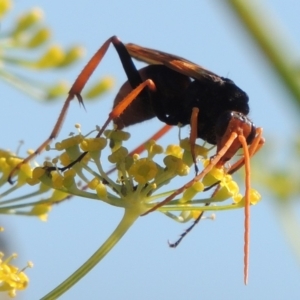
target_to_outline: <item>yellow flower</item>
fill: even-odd
[[[257,190],[251,188],[250,191],[250,201],[251,205],[255,205],[256,204],[261,200],[261,196]],[[245,197],[243,197],[240,193],[238,196],[234,198],[234,202],[237,203],[241,204],[243,207],[245,204]]]
[[[25,273],[23,268],[20,272],[18,268],[10,264],[11,260],[15,258],[16,258],[17,254],[13,254],[5,260],[3,261],[2,259],[4,255],[3,253],[0,253],[0,291],[4,292],[8,292],[9,296],[11,297],[15,297],[16,295],[16,291],[19,290],[23,290],[28,286],[29,280]],[[28,263],[27,267],[31,267],[33,263]]]
[[[182,148],[178,145],[168,145],[166,149],[166,154],[168,155],[172,155],[178,158],[182,158],[183,153]]]
[[[91,99],[95,98],[112,88],[114,84],[114,79],[110,77],[107,77],[99,81],[86,92],[84,94],[84,99]]]
[[[136,161],[134,163],[127,172],[133,177],[135,181],[141,184],[145,184],[151,180],[156,176],[158,170],[156,165],[153,161],[146,159],[148,158],[144,158]]]
[[[47,221],[48,217],[48,213],[51,211],[52,207],[53,206],[48,203],[41,203],[43,204],[38,204],[34,206],[33,207],[30,213],[32,215],[38,216],[39,217],[41,221]]]
[[[203,191],[204,190],[204,186],[202,182],[195,182],[191,187],[187,189],[183,192],[182,197],[179,201],[183,203],[189,201],[190,201],[194,198],[196,194]]]
[[[222,168],[218,168],[214,167],[203,179],[202,181],[205,186],[210,186],[223,179],[225,175],[224,169]],[[206,167],[210,162],[210,160],[205,160],[203,163],[204,167]]]
[[[48,48],[48,49],[39,60],[35,63],[35,67],[40,69],[49,68],[54,68],[58,66],[64,59],[65,58],[65,54],[61,46],[57,45],[53,45]]]
[[[2,19],[5,14],[11,9],[12,5],[12,1],[10,0],[1,0],[0,3],[0,19]]]
[[[95,151],[99,151],[105,148],[107,144],[107,140],[104,138],[86,138],[81,142],[80,146],[83,151],[88,151],[92,152]]]
[[[214,192],[213,199],[220,201],[223,201],[229,198],[234,197],[237,195],[238,195],[239,189],[239,188],[236,182],[232,180],[232,178],[230,175],[226,175],[221,179],[219,188],[215,194]]]
[[[39,8],[33,8],[28,12],[20,16],[18,20],[17,21],[16,26],[13,32],[14,35],[17,35],[28,29],[32,27],[42,20],[44,16],[44,15],[43,11]]]
[[[159,145],[154,140],[150,140],[145,143],[145,148],[148,152],[148,158],[153,159],[155,155],[163,153],[163,148]]]

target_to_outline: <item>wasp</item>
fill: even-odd
[[[99,137],[110,122],[113,121],[119,129],[145,121],[155,117],[166,124],[159,136],[166,132],[170,125],[191,126],[190,141],[193,158],[196,166],[196,159],[194,151],[196,138],[200,138],[217,147],[216,154],[212,157],[209,165],[199,174],[197,166],[195,177],[172,194],[147,212],[148,213],[167,203],[204,176],[214,167],[223,167],[236,153],[242,147],[245,154],[228,170],[229,175],[233,173],[244,165],[246,170],[245,239],[245,280],[247,282],[249,241],[249,220],[250,158],[263,146],[262,128],[256,127],[248,117],[249,111],[249,99],[246,93],[228,78],[222,77],[203,67],[181,57],[164,52],[139,46],[134,44],[124,44],[114,35],[103,44],[89,61],[77,78],[72,86],[56,123],[49,137],[29,156],[14,169],[9,176],[8,180],[12,183],[12,177],[21,164],[27,162],[40,153],[58,134],[71,101],[76,97],[82,105],[81,91],[104,56],[111,43],[116,50],[128,79],[121,87],[115,98],[112,111],[97,136]],[[134,65],[133,58],[146,63],[146,66],[138,70]],[[170,246],[176,247],[181,240],[200,219],[201,214],[198,219],[181,237],[178,241]],[[83,153],[76,161],[72,162],[70,166],[81,160],[86,153]]]

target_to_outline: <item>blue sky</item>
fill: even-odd
[[[278,219],[278,212],[272,203],[273,199],[267,191],[261,191],[264,201],[252,208],[249,286],[243,286],[243,211],[219,213],[215,222],[205,221],[195,228],[176,250],[168,248],[167,239],[175,240],[188,225],[175,223],[157,212],[140,219],[110,254],[89,274],[60,299],[123,299],[300,299],[299,264],[293,255]],[[297,121],[294,107],[286,100],[290,96],[282,87],[266,61],[232,15],[220,1],[199,0],[195,1],[138,1],[64,1],[56,2],[27,0],[15,2],[15,10],[10,17],[37,5],[45,11],[47,24],[52,27],[55,41],[64,45],[83,43],[87,50],[85,58],[72,69],[50,75],[39,74],[41,81],[63,78],[73,82],[87,60],[109,36],[118,35],[122,41],[133,43],[179,55],[206,67],[219,75],[228,77],[249,94],[251,108],[250,117],[259,126],[264,128],[265,136],[271,141],[276,139],[282,146],[291,136]],[[84,199],[73,199],[54,208],[45,224],[36,219],[11,217],[2,218],[6,231],[14,234],[12,248],[20,254],[19,259],[20,263],[30,259],[36,266],[28,272],[31,280],[29,288],[23,294],[25,299],[37,299],[44,295],[61,282],[77,268],[95,251],[114,229],[122,215],[122,211],[104,204]],[[60,110],[62,100],[51,105],[37,102],[1,82],[2,115],[1,119],[4,129],[0,133],[3,148],[15,149],[19,140],[24,139],[26,148],[35,148],[49,134]],[[116,54],[112,47],[96,72],[94,79],[108,74],[115,78],[115,87],[101,102],[87,103],[85,112],[74,100],[60,137],[64,138],[73,128],[73,124],[80,122],[86,131],[104,122],[118,88],[126,78]],[[295,43],[300,36],[298,18],[299,2],[291,1],[278,1],[267,2]],[[146,125],[129,128],[138,140],[143,139],[161,126],[158,120],[151,120]],[[178,135],[175,128],[164,140],[169,141]],[[283,163],[288,160],[283,154]],[[285,147],[278,147],[278,152]]]

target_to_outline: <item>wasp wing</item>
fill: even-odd
[[[212,80],[216,82],[223,82],[222,78],[214,73],[196,64],[178,56],[152,49],[139,46],[135,44],[130,43],[125,45],[130,55],[131,56],[136,59],[149,64],[161,64],[182,74],[200,81],[206,78]]]

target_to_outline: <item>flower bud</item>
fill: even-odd
[[[0,18],[1,20],[10,9],[11,9],[12,5],[12,1],[10,0],[1,0],[0,3]]]
[[[80,146],[83,151],[100,151],[105,148],[107,144],[107,140],[104,138],[98,137],[100,138],[86,138],[81,142]]]
[[[191,187],[184,191],[184,192],[181,199],[180,198],[180,202],[184,203],[193,199],[197,193],[202,192],[204,188],[204,186],[202,182],[195,182]]]
[[[37,23],[41,21],[43,18],[43,12],[41,9],[37,8],[33,8],[32,10],[25,14],[19,17],[19,18],[17,21],[16,26],[13,32],[14,35],[17,35],[33,26]]]
[[[54,85],[48,88],[47,91],[47,100],[54,99],[63,95],[66,95],[68,91],[68,85],[64,82],[59,82]]]
[[[42,45],[49,40],[51,35],[51,31],[48,28],[44,27],[45,28],[41,28],[36,32],[34,34],[29,40],[27,43],[26,47],[30,48],[34,48],[38,47]]]
[[[64,67],[68,66],[72,64],[82,57],[83,57],[84,53],[84,48],[79,46],[76,46],[71,48],[65,52],[64,59],[59,63],[59,67]]]
[[[54,68],[58,66],[64,58],[65,55],[61,47],[57,45],[54,45],[49,48],[39,60],[35,63],[35,67],[38,68],[42,69],[45,68]]]
[[[107,77],[98,82],[94,85],[84,94],[84,98],[90,99],[95,98],[112,88],[114,81],[111,77]]]

